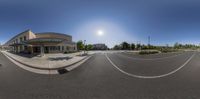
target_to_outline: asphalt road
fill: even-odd
[[[72,71],[65,74],[59,75],[42,75],[29,72],[22,69],[17,66],[11,62],[4,56],[0,52],[0,64],[3,64],[0,67],[0,99],[200,99],[200,52],[186,52],[185,53],[173,54],[161,54],[149,56],[142,56],[132,55],[124,53],[107,53],[108,58],[122,70],[135,75],[150,76],[162,75],[180,67],[182,65],[190,58],[192,59],[182,68],[176,72],[170,75],[164,77],[151,79],[147,79],[134,77],[129,76],[121,72],[113,66],[103,53],[99,53],[94,55],[87,61],[77,68]]]

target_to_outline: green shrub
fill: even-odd
[[[139,54],[142,55],[155,54],[160,52],[158,51],[140,51]]]
[[[170,49],[164,48],[166,49],[161,49],[159,50],[163,53],[173,52],[177,52],[179,50],[175,49]]]

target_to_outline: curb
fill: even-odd
[[[3,52],[2,53],[2,54],[8,57],[21,64],[30,68],[38,69],[43,70],[55,70],[64,69],[71,66],[76,64],[82,61],[90,56],[90,55],[78,61],[68,65],[56,68],[44,68],[36,67],[32,65],[27,64],[17,60],[14,58],[10,56]]]

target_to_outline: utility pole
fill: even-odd
[[[150,48],[150,36],[148,36],[148,48]]]
[[[0,52],[2,49],[1,43],[0,42]]]
[[[166,44],[166,48],[170,47],[169,46],[169,44]]]
[[[137,44],[136,45],[138,50],[138,44],[139,46],[139,50],[143,49],[141,47],[141,41],[137,41]]]
[[[86,48],[85,44],[86,40],[84,40],[84,56],[85,54]]]

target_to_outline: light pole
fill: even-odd
[[[140,51],[142,49],[141,46],[141,41],[137,41],[137,47]],[[139,47],[138,48],[138,46],[139,46]]]
[[[150,36],[148,36],[148,47],[150,50]]]
[[[0,42],[0,52],[2,49],[1,43]]]
[[[85,44],[86,40],[84,40],[84,56],[85,54],[86,47]]]
[[[169,44],[166,44],[166,48],[170,47],[169,46]]]

